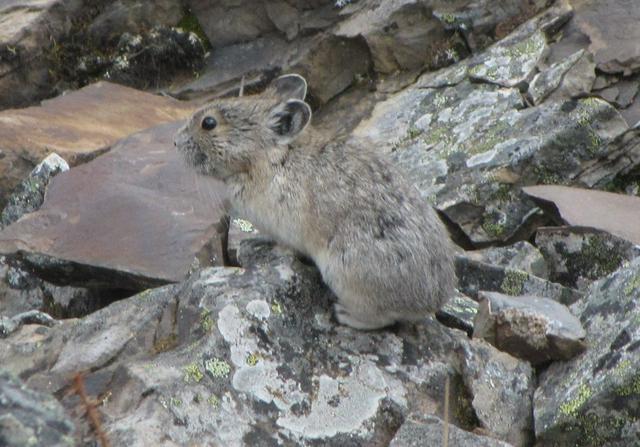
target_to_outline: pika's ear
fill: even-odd
[[[269,126],[271,130],[281,138],[288,141],[304,130],[311,118],[312,113],[309,105],[303,101],[296,99],[291,99],[277,106],[272,112],[269,121]]]
[[[303,77],[297,74],[288,74],[276,78],[270,85],[267,93],[274,97],[282,99],[284,101],[291,99],[295,99],[304,100],[307,92],[307,82]]]

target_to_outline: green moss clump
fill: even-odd
[[[187,8],[184,12],[183,17],[177,25],[177,27],[182,29],[188,32],[193,32],[202,42],[206,50],[212,49],[212,47],[206,34],[200,24],[197,18],[190,9]]]
[[[500,287],[503,292],[508,295],[515,296],[520,295],[523,290],[525,282],[527,281],[529,277],[528,273],[518,270],[507,269],[505,276],[502,282]]]
[[[640,290],[640,275],[634,275],[629,281],[625,287],[624,292],[626,296],[629,296],[634,293],[634,291]]]

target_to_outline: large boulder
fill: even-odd
[[[182,280],[193,266],[220,265],[224,260],[216,226],[224,214],[222,202],[226,194],[220,183],[210,178],[197,176],[184,162],[173,146],[174,135],[183,122],[172,122],[137,133],[115,144],[108,153],[53,178],[48,187],[44,203],[37,211],[26,215],[0,232],[0,252],[21,263],[45,280],[61,285],[74,285],[84,287],[117,288],[136,291],[152,286]],[[210,250],[206,245],[215,238]]]
[[[479,423],[473,401],[483,401],[487,387],[494,387],[499,396],[509,396],[510,405],[517,405],[519,414],[529,414],[533,379],[529,366],[485,344],[476,348],[463,332],[446,328],[434,320],[373,332],[361,332],[334,323],[331,314],[330,297],[316,270],[299,262],[292,254],[259,241],[243,241],[238,255],[245,268],[211,268],[198,271],[185,282],[148,291],[113,304],[78,321],[66,321],[49,329],[26,324],[4,340],[7,349],[0,351],[0,361],[37,390],[55,393],[69,386],[70,373],[86,370],[85,381],[88,396],[110,395],[99,408],[105,433],[114,445],[189,445],[205,438],[216,444],[233,446],[278,443],[305,445],[387,445],[408,414],[425,412],[442,416],[446,378],[451,382],[451,423],[468,430],[480,424],[485,432],[520,439],[528,424],[523,420],[510,428],[501,419],[483,413]],[[67,409],[76,404],[72,396],[64,396],[61,401]],[[89,431],[85,421],[79,420],[80,434]],[[477,359],[467,357],[479,349],[483,355]]]

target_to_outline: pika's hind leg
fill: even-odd
[[[354,311],[349,309],[339,302],[334,304],[335,316],[339,323],[361,330],[370,330],[379,329],[390,325],[396,322],[396,319],[390,316],[378,315],[370,313],[360,312]]]

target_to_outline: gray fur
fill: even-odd
[[[417,320],[440,308],[452,294],[455,284],[452,247],[447,232],[435,212],[417,193],[392,163],[371,151],[337,142],[326,144],[312,143],[308,131],[303,132],[312,112],[300,104],[300,88],[292,88],[298,97],[293,108],[290,100],[268,93],[258,96],[218,100],[196,112],[176,137],[176,145],[190,163],[202,173],[224,180],[230,188],[235,210],[281,243],[289,246],[313,259],[327,284],[338,297],[335,307],[336,317],[341,323],[360,329],[380,328],[401,320]],[[205,116],[214,116],[219,125],[212,131],[202,130],[201,123]],[[290,119],[287,133],[278,132],[277,122]]]

